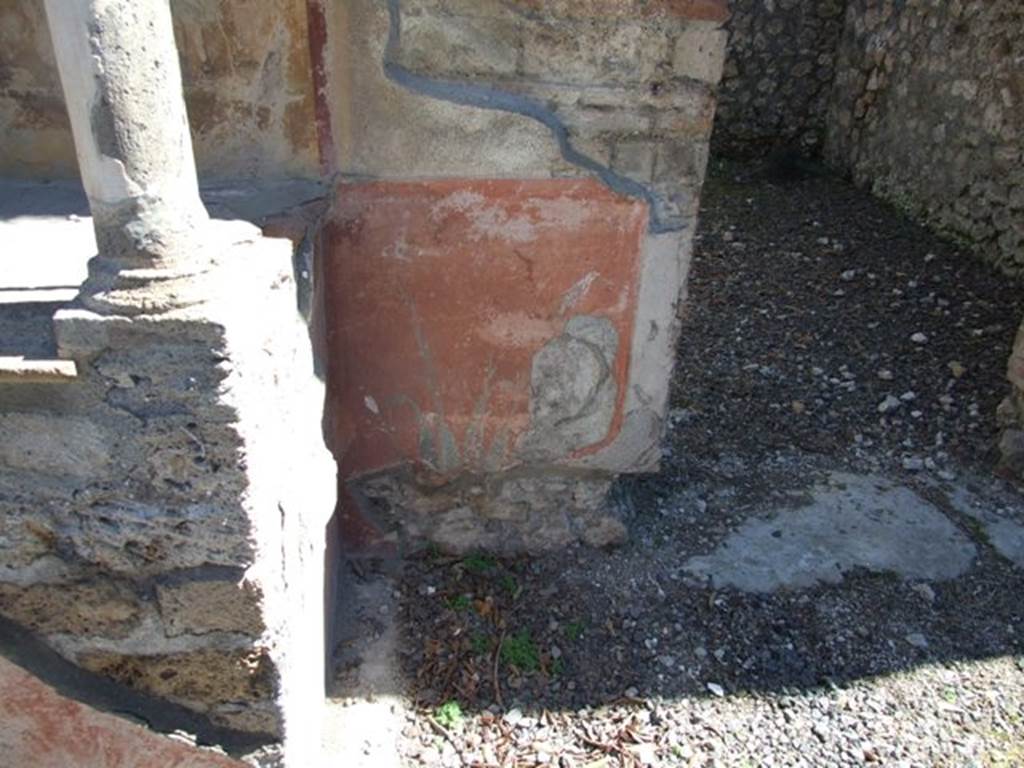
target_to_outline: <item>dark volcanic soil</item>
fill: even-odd
[[[796,450],[828,456],[847,451],[868,456],[870,463],[929,458],[939,466],[987,470],[994,460],[995,409],[1007,390],[1005,366],[1024,305],[1022,286],[984,265],[966,251],[937,238],[863,192],[823,175],[782,184],[726,164],[713,168],[705,190],[673,392],[679,422],[671,438],[690,463],[707,465],[734,453],[763,460],[779,450]],[[881,414],[879,407],[888,395],[901,403]]]

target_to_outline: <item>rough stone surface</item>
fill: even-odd
[[[937,580],[954,578],[969,568],[976,553],[975,545],[941,511],[909,489],[880,477],[837,473],[830,476],[827,483],[812,490],[810,504],[745,523],[710,554],[692,558],[684,565],[689,572],[710,578],[716,586],[730,586],[750,592],[765,592],[783,588],[805,588],[820,583],[838,583],[846,572],[856,568],[897,573],[904,578]]]
[[[220,0],[172,0],[172,9],[199,172],[207,177],[248,176],[313,176],[319,171],[305,0],[291,0],[273,5],[242,4]],[[14,0],[0,5],[0,124],[6,138],[0,148],[0,174],[24,177],[73,178],[78,174],[75,153],[41,0]]]
[[[98,651],[79,655],[75,661],[84,668],[132,688],[209,714],[212,722],[241,730],[274,734],[281,731],[280,710],[272,704],[276,686],[274,665],[264,652],[249,650],[224,651],[209,649],[183,653],[127,656],[118,653]]]
[[[626,529],[605,499],[612,480],[604,474],[569,475],[555,471],[461,476],[457,481],[439,486],[420,481],[410,472],[391,472],[353,482],[359,496],[365,499],[385,529],[398,531],[401,543],[410,550],[421,548],[424,542],[432,542],[447,552],[464,553],[481,550],[510,554],[560,549],[580,539],[595,547],[619,543],[626,538]]]
[[[69,476],[75,478],[103,478],[109,473],[111,435],[98,425],[86,419],[27,413],[0,414],[0,463],[13,468],[57,476]]]
[[[1024,8],[1017,0],[965,1],[942,3],[851,0],[838,56],[836,80],[829,116],[828,160],[839,167],[849,169],[855,181],[942,232],[973,246],[982,256],[1013,275],[1024,271],[1024,92],[1020,63],[1024,54]]]
[[[24,586],[0,582],[0,614],[40,634],[66,634],[115,638],[125,637],[136,625],[142,611],[138,598],[134,592],[122,584],[110,581],[97,581],[93,583],[65,583],[53,584],[37,583]]]
[[[158,606],[169,636],[215,632],[235,632],[257,637],[264,629],[261,617],[257,608],[259,600],[251,586],[230,581],[210,579],[158,585],[156,589]]]
[[[0,461],[0,614],[29,629],[64,657],[121,684],[180,704],[219,726],[283,740],[296,765],[312,765],[319,740],[318,713],[309,707],[323,689],[324,533],[334,505],[335,467],[323,445],[320,427],[323,389],[314,377],[309,331],[299,313],[290,242],[261,239],[252,227],[224,226],[242,240],[218,255],[196,286],[209,300],[161,316],[101,316],[79,309],[62,309],[55,320],[58,351],[78,362],[79,378],[42,398],[23,388],[1,399],[4,423],[29,418],[80,443],[42,453],[37,463],[25,462],[25,451],[41,441],[38,429],[7,431]]]
[[[719,91],[713,143],[715,152],[732,155],[752,155],[775,149],[780,145],[807,153],[819,152],[824,142],[828,104],[835,67],[836,48],[842,31],[846,0],[732,0],[732,15],[726,26],[729,36],[728,51]]]
[[[0,751],[5,765],[15,768],[145,768],[158,765],[179,768],[242,768],[244,764],[214,751],[197,748],[184,737],[173,738],[158,734],[120,717],[102,712],[62,695],[22,668],[0,657]]]

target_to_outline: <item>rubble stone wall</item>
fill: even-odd
[[[288,0],[272,3],[242,3],[229,0],[172,0],[171,4],[199,173],[208,178],[243,177],[308,177],[317,175],[319,167],[313,87],[309,54],[306,0]],[[30,178],[76,178],[75,153],[42,0],[8,0],[0,4],[0,133],[0,175]]]
[[[745,157],[764,153],[781,146],[810,154],[819,153],[823,144],[827,110],[835,66],[836,49],[842,30],[846,0],[732,0],[730,8],[732,15],[726,25],[729,39],[724,71],[718,95],[718,107],[712,144],[715,154]]]
[[[1024,8],[1018,0],[850,0],[844,34],[839,49],[836,80],[829,116],[827,156],[832,165],[849,170],[856,182],[944,233],[973,247],[980,255],[1013,275],[1024,273]]]

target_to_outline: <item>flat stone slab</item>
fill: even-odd
[[[1019,510],[1015,514],[1010,505],[1000,505],[975,494],[965,488],[956,488],[948,497],[958,511],[970,517],[979,523],[985,539],[1000,555],[1018,567],[1024,569],[1024,527]]]
[[[943,580],[954,578],[969,568],[976,553],[975,545],[938,509],[910,489],[878,476],[832,473],[824,483],[811,489],[811,503],[766,517],[751,518],[710,554],[691,558],[684,566],[692,574],[710,578],[715,586],[731,586],[747,592],[767,592],[787,588],[805,588],[821,583],[838,583],[846,572],[858,567],[876,571],[891,571],[909,579]]]

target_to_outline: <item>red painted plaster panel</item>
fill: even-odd
[[[448,180],[415,182],[374,182],[339,186],[336,204],[324,233],[329,366],[328,428],[344,479],[409,461],[439,480],[463,471],[493,471],[517,464],[516,447],[528,425],[532,358],[543,345],[561,334],[571,316],[589,315],[607,318],[618,334],[618,350],[612,367],[619,397],[610,433],[591,450],[611,439],[617,433],[626,386],[641,251],[647,225],[647,205],[615,194],[593,180]]]
[[[8,768],[245,768],[240,762],[152,732],[118,717],[98,711],[62,695],[17,665],[0,657],[0,764]]]

